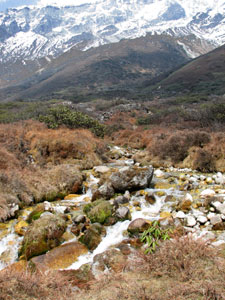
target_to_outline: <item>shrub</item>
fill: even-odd
[[[158,247],[160,239],[161,240],[165,240],[163,241],[170,239],[169,232],[171,231],[168,229],[162,229],[158,221],[154,221],[152,225],[146,230],[142,233],[141,238],[141,242],[143,242],[147,243],[147,248],[145,252],[146,254],[149,253],[155,252],[156,248],[157,245]]]
[[[86,128],[91,130],[96,136],[103,137],[104,133],[105,127],[96,120],[81,112],[77,111],[73,111],[71,110],[67,107],[61,105],[61,106],[54,107],[50,109],[48,113],[45,115],[41,115],[39,118],[40,121],[45,123],[48,127],[49,128],[53,129],[57,128],[62,125],[64,125],[69,128]]]

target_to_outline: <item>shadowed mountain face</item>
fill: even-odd
[[[109,97],[120,96],[130,96],[137,87],[142,86],[143,82],[153,80],[159,76],[168,72],[187,62],[189,58],[182,46],[178,44],[176,38],[165,36],[148,36],[130,40],[124,40],[118,43],[103,46],[83,52],[76,49],[72,49],[68,52],[54,60],[26,80],[17,85],[0,90],[0,100],[13,99],[44,99],[53,97],[70,99],[74,100],[78,96],[105,96]],[[40,59],[40,63],[44,63]]]
[[[158,93],[163,93],[169,95],[180,93],[190,93],[215,94],[220,95],[225,94],[225,46],[221,46],[213,51],[194,60],[190,62],[181,68],[171,74],[165,79],[158,84],[156,89]],[[147,89],[145,91],[147,94]]]

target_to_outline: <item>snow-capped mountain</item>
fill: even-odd
[[[10,9],[5,12],[0,13],[0,62],[6,62],[23,58],[25,64],[27,60],[45,57],[55,57],[75,46],[79,49],[84,50],[104,44],[117,42],[123,39],[130,39],[142,36],[149,32],[153,34],[159,34],[163,33],[176,36],[186,36],[191,35],[211,43],[216,47],[225,43],[225,0],[219,0],[112,0],[83,0],[81,5],[60,6],[61,1],[55,1],[57,6],[42,6],[23,7],[19,9]],[[193,52],[188,45],[180,43],[189,54],[190,57],[194,57],[200,54],[202,50],[198,52]],[[69,1],[70,4],[77,1]]]

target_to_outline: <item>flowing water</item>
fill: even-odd
[[[186,194],[186,191],[180,191],[176,186],[176,184],[171,184],[171,186],[152,189],[145,189],[145,192],[154,193],[156,201],[153,205],[148,203],[145,199],[144,193],[132,195],[131,199],[128,205],[131,212],[132,220],[139,218],[144,218],[148,220],[157,220],[160,216],[160,212],[165,211],[171,211],[171,203],[165,203],[165,199],[167,195],[173,195],[178,199],[182,197]],[[0,270],[6,266],[15,262],[18,258],[18,250],[23,239],[23,238],[16,234],[14,229],[17,222],[16,219],[0,225]],[[126,220],[127,221],[115,223],[115,225],[106,227],[106,235],[95,250],[79,257],[77,261],[72,264],[68,269],[78,269],[81,265],[92,262],[95,255],[103,252],[127,238],[126,231],[130,221]],[[82,195],[66,200],[59,201],[45,204],[54,208],[55,213],[64,213],[66,208],[76,206],[78,209],[82,209],[83,205],[87,203],[87,199],[90,199],[92,195],[91,188],[92,186],[97,184],[99,180],[90,173],[88,177],[87,188]],[[23,210],[20,214],[20,218],[25,220],[30,212],[30,208]],[[188,173],[190,170],[172,170],[170,176],[176,176],[185,171]],[[168,179],[158,179],[155,181],[164,184],[168,183]],[[138,210],[134,203],[138,201],[139,203]],[[114,164],[108,167],[114,167],[117,165]],[[75,239],[66,242],[76,241],[76,237]],[[157,196],[157,192],[161,192],[161,194]],[[126,163],[130,165],[130,160]],[[68,226],[68,231],[70,230],[70,226]]]

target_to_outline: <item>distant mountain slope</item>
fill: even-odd
[[[168,77],[159,83],[156,89],[157,93],[171,94],[184,93],[188,92],[189,93],[218,94],[216,95],[225,94],[225,45],[216,49],[211,52],[200,57],[195,59],[181,68],[174,72]]]
[[[137,39],[127,40],[123,40],[117,43],[106,45],[83,52],[76,49],[72,49],[68,52],[54,60],[45,68],[19,85],[0,90],[0,99],[42,99],[55,97],[58,98],[74,99],[79,96],[102,95],[110,96],[123,95],[129,96],[130,93],[147,80],[151,80],[185,63],[190,59],[187,55],[182,46],[178,44],[176,39],[172,37],[162,35],[154,36],[149,35]]]

